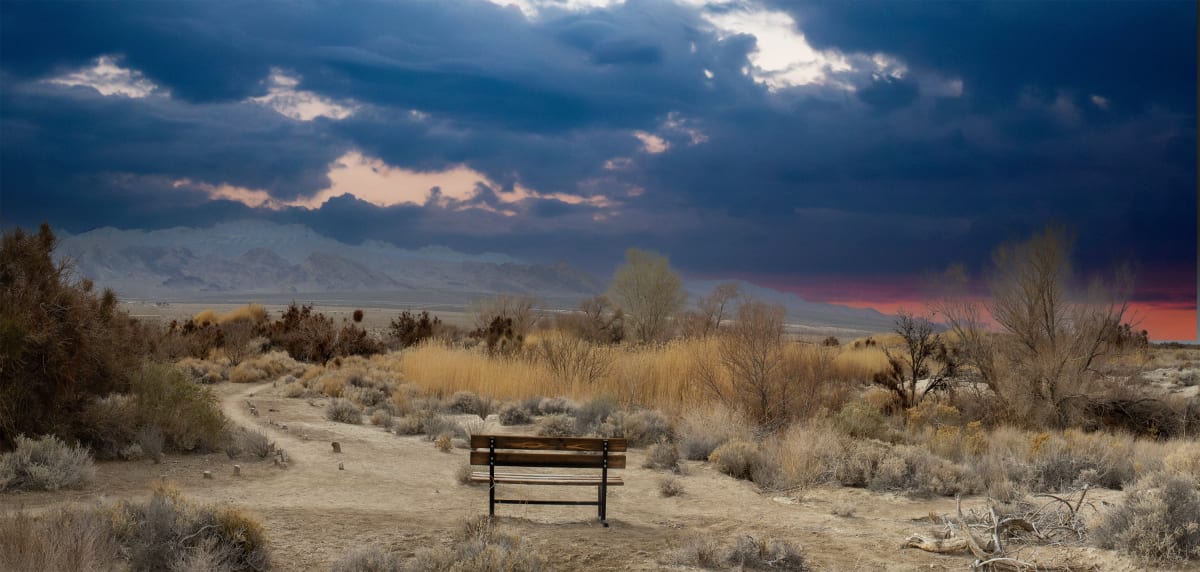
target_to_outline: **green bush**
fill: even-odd
[[[155,427],[163,433],[167,450],[182,452],[207,452],[221,450],[227,439],[226,420],[218,407],[216,398],[208,388],[191,382],[183,372],[170,365],[150,363],[145,365],[131,377],[129,389],[133,399],[137,427]]]
[[[86,448],[78,445],[72,446],[66,444],[53,435],[46,435],[38,439],[31,439],[18,435],[16,441],[16,447],[13,451],[0,455],[0,492],[14,490],[43,490],[54,491],[64,488],[81,488],[91,482],[95,474],[93,462]]]

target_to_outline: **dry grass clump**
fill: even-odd
[[[260,430],[237,428],[231,435],[225,450],[228,457],[232,459],[238,458],[245,454],[260,459],[265,459],[273,455],[276,450],[276,446],[266,433]]]
[[[0,517],[0,570],[89,570],[178,571],[251,572],[270,568],[270,555],[263,528],[255,518],[235,509],[194,504],[182,498],[177,489],[161,484],[147,502],[120,502],[112,506],[62,509],[35,518],[21,512]]]
[[[760,448],[755,443],[739,440],[733,440],[720,445],[709,457],[709,462],[722,472],[737,479],[753,480],[755,474],[761,472],[764,459]]]
[[[1183,442],[1175,444],[1163,460],[1164,470],[1188,478],[1200,486],[1200,443],[1194,442]]]
[[[370,420],[372,425],[378,426],[389,430],[393,428],[395,422],[394,417],[390,411],[381,408],[372,412]]]
[[[659,491],[662,497],[673,497],[678,496],[684,493],[684,487],[681,480],[673,476],[666,476],[659,480]]]
[[[536,572],[545,569],[546,565],[542,557],[532,548],[515,536],[498,531],[493,521],[484,515],[466,521],[450,547],[421,550],[406,566],[406,570],[436,572],[458,572],[475,571]]]
[[[565,414],[553,414],[544,416],[538,420],[537,427],[537,434],[541,436],[556,437],[567,437],[576,435],[575,431],[577,426],[575,419]]]
[[[453,434],[448,432],[444,432],[439,434],[433,439],[435,447],[440,451],[444,453],[450,452],[453,446]]]
[[[67,445],[54,435],[46,435],[34,440],[21,435],[16,438],[16,449],[0,455],[0,492],[22,490],[43,490],[54,491],[65,488],[82,488],[93,480],[95,471],[92,459],[87,449],[79,445]]]
[[[1104,513],[1092,534],[1100,546],[1120,550],[1134,555],[1156,565],[1168,564],[1200,559],[1200,495],[1195,482],[1183,477],[1157,473],[1141,480],[1126,496],[1122,504]]]
[[[232,508],[193,504],[182,497],[178,490],[168,485],[158,487],[147,502],[122,502],[110,509],[109,519],[114,534],[128,558],[131,570],[190,570],[203,569],[236,572],[265,570],[270,564],[270,554],[263,527],[254,517]]]
[[[120,547],[110,527],[108,515],[99,509],[90,508],[77,510],[59,509],[36,518],[20,510],[0,517],[0,570],[23,571],[65,571],[82,570],[104,572],[126,569],[120,559]]]
[[[234,383],[255,383],[278,378],[285,375],[299,376],[305,372],[307,366],[297,361],[284,351],[273,351],[239,363],[229,374],[229,380]]]
[[[342,399],[332,399],[326,407],[325,415],[327,419],[337,422],[351,424],[362,424],[362,410],[352,402]]]
[[[683,544],[665,559],[668,564],[698,567],[706,569],[775,570],[804,571],[811,570],[802,549],[785,540],[745,535],[738,538],[732,546],[725,548],[707,536],[697,534],[685,540]]]
[[[347,552],[332,565],[331,572],[401,572],[401,561],[396,554],[385,550],[381,547],[372,545],[358,547]]]
[[[443,435],[448,435],[447,445],[453,437],[467,438],[467,431],[457,422],[449,417],[440,415],[433,415],[424,422],[424,432],[428,440],[435,441]]]

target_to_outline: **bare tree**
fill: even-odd
[[[832,354],[824,348],[813,346],[806,352],[790,347],[784,337],[784,323],[785,309],[781,306],[751,300],[741,305],[733,322],[715,338],[716,350],[714,355],[696,355],[697,379],[702,388],[732,408],[744,411],[761,427],[769,429],[781,427],[798,414],[816,403],[827,379]]]
[[[714,288],[713,292],[697,301],[697,309],[683,312],[680,319],[680,327],[684,336],[689,338],[704,337],[717,333],[730,310],[732,305],[740,295],[740,285],[734,281],[720,284]]]
[[[620,343],[625,336],[624,319],[624,313],[620,308],[616,308],[606,296],[601,295],[585,299],[581,302],[579,311],[560,315],[557,321],[557,325],[560,329],[568,332],[579,338],[593,343],[614,344]]]
[[[889,370],[874,376],[873,381],[895,393],[903,409],[915,406],[930,392],[946,387],[948,380],[956,374],[956,359],[936,331],[933,323],[929,319],[914,316],[911,312],[900,311],[897,315],[893,331],[899,335],[904,343],[903,351],[896,353],[884,346],[882,347],[889,364]],[[918,382],[928,377],[924,390],[918,392]]]
[[[670,269],[668,259],[655,253],[631,249],[626,252],[627,261],[616,273],[609,289],[609,296],[627,313],[626,320],[634,338],[643,343],[662,339],[668,331],[670,317],[676,314],[687,301],[679,276]]]
[[[535,309],[535,299],[529,296],[519,295],[499,295],[477,301],[471,305],[476,330],[486,330],[498,319],[504,321],[511,320],[510,328],[516,338],[523,339],[536,323],[540,317]]]
[[[1071,412],[1086,404],[1089,385],[1104,377],[1105,357],[1119,349],[1113,341],[1126,315],[1130,282],[1127,272],[1121,272],[1108,284],[1096,280],[1083,292],[1072,291],[1070,255],[1073,244],[1063,230],[1050,228],[1021,243],[1002,246],[994,252],[989,301],[978,303],[955,298],[942,305],[942,313],[959,340],[964,357],[1013,415],[1036,422],[1068,424]],[[1004,333],[1000,337],[987,334],[984,316],[990,316]]]

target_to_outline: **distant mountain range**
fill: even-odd
[[[103,228],[76,235],[62,234],[58,255],[74,260],[81,274],[127,298],[173,300],[260,299],[264,301],[321,299],[360,304],[365,300],[446,307],[464,306],[477,298],[503,293],[530,294],[551,307],[572,308],[583,298],[604,292],[607,282],[564,263],[549,265],[527,263],[502,254],[467,254],[437,246],[408,250],[375,240],[352,246],[327,237],[300,225],[282,225],[261,221],[240,221],[202,229],[181,227],[150,231]],[[786,306],[791,321],[815,327],[868,331],[887,330],[891,319],[878,312],[804,300],[799,297],[742,282],[743,293]],[[685,286],[693,296],[706,295],[717,281],[689,281]]]

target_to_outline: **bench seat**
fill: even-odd
[[[598,486],[602,484],[600,475],[562,474],[544,474],[496,473],[494,483],[499,484],[559,485],[592,486]],[[490,483],[489,472],[473,472],[470,477],[471,482],[480,483]],[[607,486],[624,486],[622,478],[618,476],[609,476],[607,480]]]

